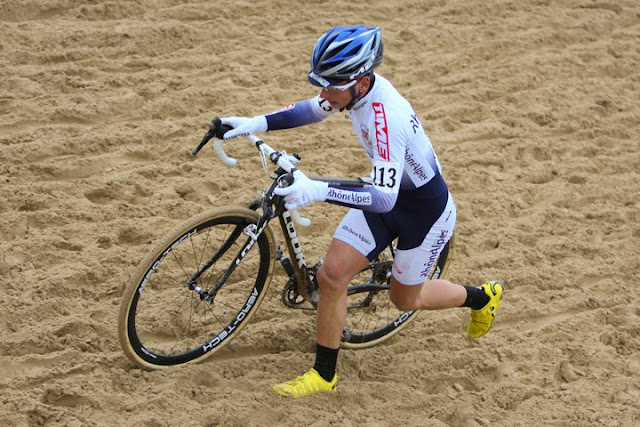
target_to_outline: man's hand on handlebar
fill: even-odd
[[[315,181],[310,179],[300,170],[293,171],[294,183],[287,187],[278,187],[274,189],[274,194],[283,196],[285,201],[285,207],[288,209],[296,209],[301,208],[315,201],[322,201],[326,200],[328,189],[328,183],[321,181]]]
[[[239,136],[244,136],[258,132],[266,132],[268,129],[268,125],[265,116],[256,116],[252,118],[242,117],[233,117],[221,118],[222,125],[226,125],[231,127],[234,129],[227,131],[224,135],[224,139],[230,139]]]

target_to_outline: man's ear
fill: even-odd
[[[371,83],[371,79],[370,76],[367,75],[362,78],[361,82],[363,82],[362,89],[362,91],[366,93],[369,88]]]

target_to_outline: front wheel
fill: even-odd
[[[272,277],[274,262],[274,239],[270,228],[266,227],[256,240],[251,235],[260,216],[250,209],[233,208],[201,214],[192,218],[172,231],[153,248],[137,269],[123,295],[119,315],[118,330],[121,347],[129,359],[144,369],[153,369],[201,361],[222,348],[235,337],[248,322],[262,301]],[[245,255],[228,277],[229,267],[241,252]],[[214,288],[216,283],[221,284],[215,295],[205,293]]]
[[[402,312],[395,307],[389,297],[391,270],[393,263],[393,247],[389,247],[355,277],[348,289],[348,305],[347,324],[343,334],[341,346],[345,348],[357,349],[370,347],[378,344],[388,339],[405,327],[417,316],[418,311],[412,311]],[[443,249],[428,279],[433,280],[444,277],[448,267],[454,245],[455,233]]]

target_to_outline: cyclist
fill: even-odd
[[[336,365],[342,333],[346,323],[347,287],[353,277],[360,271],[397,237],[397,248],[392,271],[390,298],[399,310],[433,310],[457,307],[468,307],[472,310],[467,332],[471,338],[479,338],[489,331],[502,297],[503,287],[499,282],[492,281],[476,287],[458,285],[444,279],[426,280],[441,251],[452,235],[456,220],[456,206],[441,173],[441,166],[430,141],[409,102],[401,96],[388,80],[373,71],[383,60],[383,46],[379,27],[369,26],[340,26],[330,30],[318,39],[312,52],[309,82],[321,89],[318,96],[292,104],[273,113],[254,117],[226,117],[221,122],[234,128],[225,134],[225,139],[247,134],[297,127],[321,121],[337,111],[347,110],[359,141],[372,163],[371,186],[360,189],[346,188],[309,178],[298,169],[293,174],[296,181],[289,187],[276,189],[276,193],[283,196],[288,209],[301,208],[315,201],[324,201],[345,206],[350,208],[337,228],[317,275],[320,296],[317,308],[316,359],[313,368],[291,381],[275,385],[274,390],[283,396],[299,397],[325,391],[335,391],[337,382]]]

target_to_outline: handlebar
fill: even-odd
[[[210,128],[198,146],[192,151],[192,155],[196,155],[214,136],[213,150],[223,163],[229,166],[233,167],[237,165],[237,160],[226,155],[222,145],[225,133],[234,128],[221,124],[221,119],[216,117],[209,124]],[[246,136],[266,158],[290,174],[296,169],[295,165],[299,162],[300,158],[295,155],[289,156],[286,152],[275,150],[259,138],[252,134]],[[289,212],[296,223],[307,228],[312,222],[307,218],[302,217],[296,209],[290,209]],[[287,183],[292,184],[292,181]]]

